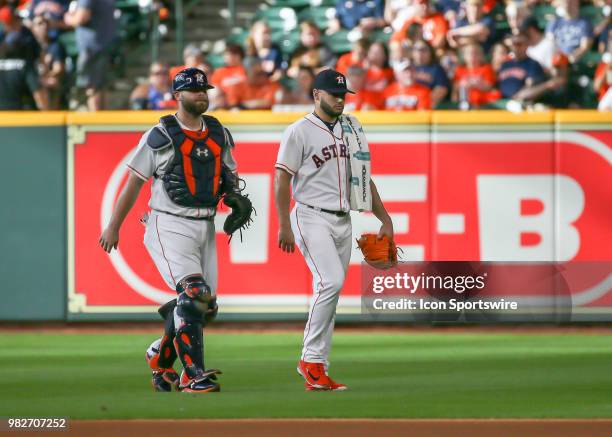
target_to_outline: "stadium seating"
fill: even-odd
[[[349,52],[351,48],[352,43],[348,40],[347,36],[349,31],[342,29],[330,35],[325,35],[321,38],[335,54],[339,54]]]
[[[284,31],[290,31],[297,26],[297,17],[294,9],[285,7],[261,7],[257,12],[255,16],[255,20],[265,20],[273,31],[283,30]]]
[[[296,29],[290,32],[280,32],[272,33],[272,41],[277,44],[285,56],[288,57],[298,46],[300,42],[299,36],[299,30]]]
[[[321,7],[310,7],[304,9],[298,13],[299,22],[308,21],[312,21],[322,30],[326,28],[329,20],[335,18],[335,8]]]

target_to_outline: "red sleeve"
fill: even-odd
[[[433,29],[435,34],[434,36],[434,40],[442,39],[446,39],[446,35],[448,31],[448,24],[445,18],[440,14],[436,14],[432,19],[434,23]]]
[[[384,70],[385,74],[385,76],[389,82],[390,83],[394,82],[395,78],[395,77],[393,69],[389,68],[388,68]]]
[[[222,79],[222,72],[223,72],[222,68],[215,70],[211,76],[210,81],[211,84],[218,86],[220,86]]]
[[[595,72],[594,77],[596,79],[602,75],[603,75],[604,71],[605,71],[606,65],[604,62],[600,62]]]
[[[370,105],[379,110],[384,109],[384,100],[383,93],[373,92],[367,91],[363,91],[363,103]]]
[[[463,79],[466,72],[466,68],[463,66],[458,66],[455,71],[455,74],[453,79],[453,83],[456,84]]]
[[[246,83],[241,81],[240,83],[227,87],[223,90],[225,94],[226,102],[229,106],[234,106],[239,104],[246,96]]]
[[[341,56],[340,57],[337,62],[336,66],[336,70],[346,75],[349,66],[351,54],[349,53],[348,53]]]
[[[417,108],[420,109],[427,110],[431,109],[431,100],[430,91],[427,89],[423,89],[421,95],[418,96],[418,101]]]
[[[496,82],[495,72],[494,71],[491,65],[487,64],[488,65],[483,66],[483,78],[486,82],[492,86],[494,86]]]
[[[405,21],[401,28],[392,35],[390,42],[395,41],[400,42],[404,39],[406,38],[406,33],[409,27],[412,23],[414,20],[412,19],[408,19],[410,20]]]

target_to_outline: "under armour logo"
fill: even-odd
[[[337,76],[336,79],[339,85],[340,84],[344,84],[344,77],[341,76]]]
[[[200,73],[197,73],[196,75],[196,79],[198,83],[203,83],[204,81],[204,75]]]
[[[200,157],[201,157],[202,153],[205,157],[208,157],[209,152],[208,149],[204,149],[198,148],[195,151],[197,156]]]

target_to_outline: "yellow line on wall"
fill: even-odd
[[[566,123],[570,124],[575,123],[604,124],[608,124],[612,125],[612,112],[600,112],[592,110],[564,110],[555,112],[555,121],[558,123]]]
[[[433,111],[399,112],[374,111],[355,114],[364,125],[401,125],[452,124],[478,125],[523,124],[574,123],[612,124],[612,113],[605,113],[589,110],[561,110],[544,112],[520,113],[516,114],[504,111]],[[139,125],[150,126],[156,123],[161,116],[171,113],[173,111],[119,111],[81,112],[51,111],[47,112],[29,111],[0,111],[0,126],[53,126],[70,124],[79,125],[108,125],[112,126],[129,125]],[[306,113],[259,111],[215,111],[210,113],[223,123],[228,124],[257,125],[284,125],[293,123]]]
[[[50,111],[46,112],[32,111],[0,111],[0,126],[12,127],[27,126],[49,126],[66,125],[66,112],[62,111]]]

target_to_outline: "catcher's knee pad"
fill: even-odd
[[[201,275],[191,275],[180,281],[177,285],[177,293],[179,293],[179,297],[176,304],[181,306],[180,312],[182,317],[189,319],[194,319],[199,317],[204,325],[215,317],[218,309],[217,307],[216,298],[212,293],[210,288],[206,283],[204,279]]]
[[[212,293],[210,288],[201,274],[195,274],[183,278],[176,286],[177,294],[184,293],[192,299],[200,301],[207,302],[212,298]]]

